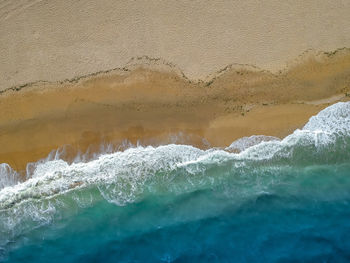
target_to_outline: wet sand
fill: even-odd
[[[12,87],[2,92],[0,98],[0,163],[6,162],[18,170],[24,170],[28,162],[33,162],[45,157],[52,151],[65,145],[71,145],[67,158],[72,158],[79,151],[97,151],[101,144],[121,145],[126,140],[134,144],[155,145],[173,142],[191,144],[202,148],[227,146],[233,141],[241,137],[261,134],[282,137],[303,126],[311,116],[333,103],[350,99],[350,53],[348,49],[341,49],[331,53],[303,54],[294,64],[278,73],[273,73],[250,66],[231,65],[209,76],[206,81],[195,81],[186,77],[179,68],[164,61],[144,57],[125,67],[59,82],[42,82]]]

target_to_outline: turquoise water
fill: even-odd
[[[8,166],[4,164],[0,167],[0,248],[0,261],[9,262],[350,262],[350,103],[339,103],[329,107],[311,119],[304,127],[280,141],[276,140],[243,144],[250,146],[238,154],[223,150],[213,149],[205,151],[186,145],[168,145],[157,147],[135,147],[122,152],[103,154],[94,160],[69,164],[58,157],[37,163],[34,168],[28,170],[28,181],[16,182],[17,174]],[[252,137],[244,139],[252,142]]]

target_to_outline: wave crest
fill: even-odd
[[[0,164],[0,242],[0,246],[21,233],[50,222],[58,217],[64,217],[66,213],[72,213],[72,206],[77,209],[91,205],[103,199],[120,206],[141,200],[150,194],[172,193],[176,195],[189,192],[221,185],[225,191],[239,202],[263,192],[269,192],[272,186],[278,184],[282,179],[280,173],[285,167],[345,162],[350,160],[350,102],[333,105],[320,112],[317,116],[312,117],[304,127],[280,141],[275,140],[263,141],[247,148],[239,153],[231,153],[223,150],[213,149],[204,151],[191,146],[181,145],[168,145],[156,147],[138,147],[119,152],[104,154],[89,162],[68,163],[59,159],[40,162],[33,167],[30,178],[24,182],[16,183],[19,175],[6,164]]]

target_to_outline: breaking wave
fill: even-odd
[[[85,162],[74,162],[70,164],[59,157],[35,164],[27,174],[28,180],[19,183],[19,175],[7,164],[0,164],[0,247],[5,248],[20,236],[63,218],[69,218],[81,210],[105,200],[117,206],[124,206],[144,200],[151,196],[167,195],[178,196],[203,190],[219,188],[222,195],[229,199],[232,206],[239,207],[249,200],[256,200],[259,196],[278,192],[281,196],[297,190],[289,186],[280,191],[281,185],[297,185],[298,178],[293,171],[316,165],[331,165],[349,162],[350,158],[350,102],[334,104],[310,119],[304,127],[281,140],[272,137],[256,136],[238,140],[225,150],[217,149],[202,150],[191,146],[173,144],[156,147],[137,147],[118,152],[103,154],[96,159]],[[304,194],[313,194],[315,198],[325,198],[321,193],[330,189],[326,188],[312,189]],[[343,190],[343,195],[349,195],[347,191]],[[203,212],[202,217],[209,216]],[[236,153],[231,150],[238,149]],[[331,194],[326,198],[332,198]]]

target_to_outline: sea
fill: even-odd
[[[25,180],[7,164],[0,164],[0,262],[195,262],[350,262],[350,102],[339,102],[328,107],[309,119],[304,127],[295,131],[281,140],[262,135],[242,138],[226,148],[214,148],[203,150],[189,145],[173,144],[157,146],[137,146],[121,151],[102,153],[92,159],[67,162],[58,156],[40,161],[28,169]]]

